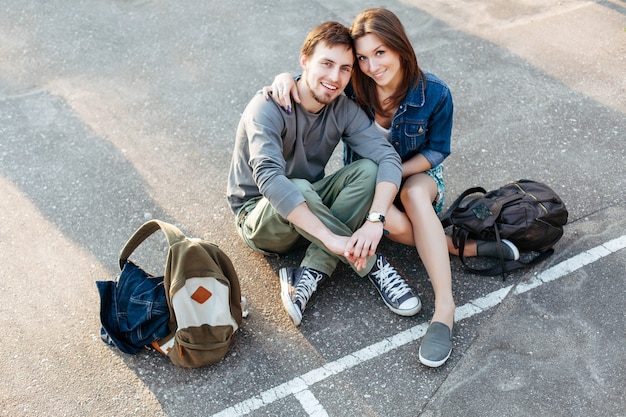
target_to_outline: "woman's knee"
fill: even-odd
[[[430,205],[431,203],[431,194],[428,189],[422,186],[417,185],[417,186],[406,187],[402,187],[400,191],[400,198],[404,207],[413,206],[411,205],[426,203]]]
[[[432,209],[432,204],[437,194],[437,185],[433,179],[426,175],[417,174],[421,177],[417,178],[412,177],[404,183],[400,191],[400,199],[403,205],[407,210],[412,207],[418,209]]]

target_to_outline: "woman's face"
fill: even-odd
[[[373,34],[368,34],[359,38],[355,42],[357,61],[362,72],[374,80],[378,86],[396,88],[400,83],[402,79],[402,72],[399,54],[383,44],[379,37]]]

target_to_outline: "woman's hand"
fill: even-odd
[[[263,87],[263,94],[266,100],[269,100],[270,94],[272,97],[287,113],[291,113],[292,106],[291,99],[300,104],[300,100],[295,81],[290,73],[282,73],[276,76],[271,86]]]

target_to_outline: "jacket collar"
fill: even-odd
[[[411,88],[407,94],[404,101],[403,101],[402,105],[405,104],[409,106],[416,107],[422,107],[425,103],[425,88],[424,77],[420,77],[420,80],[418,85]]]

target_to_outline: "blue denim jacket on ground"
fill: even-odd
[[[434,75],[426,72],[426,84],[421,78],[418,86],[411,89],[400,105],[393,119],[391,127],[391,143],[399,154],[404,162],[419,153],[423,154],[433,167],[439,165],[450,153],[451,134],[453,121],[453,103],[451,94],[446,84]],[[347,164],[359,158],[347,146],[344,150],[344,163]],[[345,91],[348,97],[355,99],[354,92],[350,84]],[[368,113],[370,119],[374,119],[373,111],[370,107]]]
[[[102,326],[101,331],[102,340],[106,343],[116,347],[125,353],[132,354],[138,353],[143,347],[155,341],[166,337],[169,333],[168,322],[170,316],[163,283],[163,277],[152,277],[132,262],[127,261],[117,281],[96,281],[101,301],[100,317]]]

